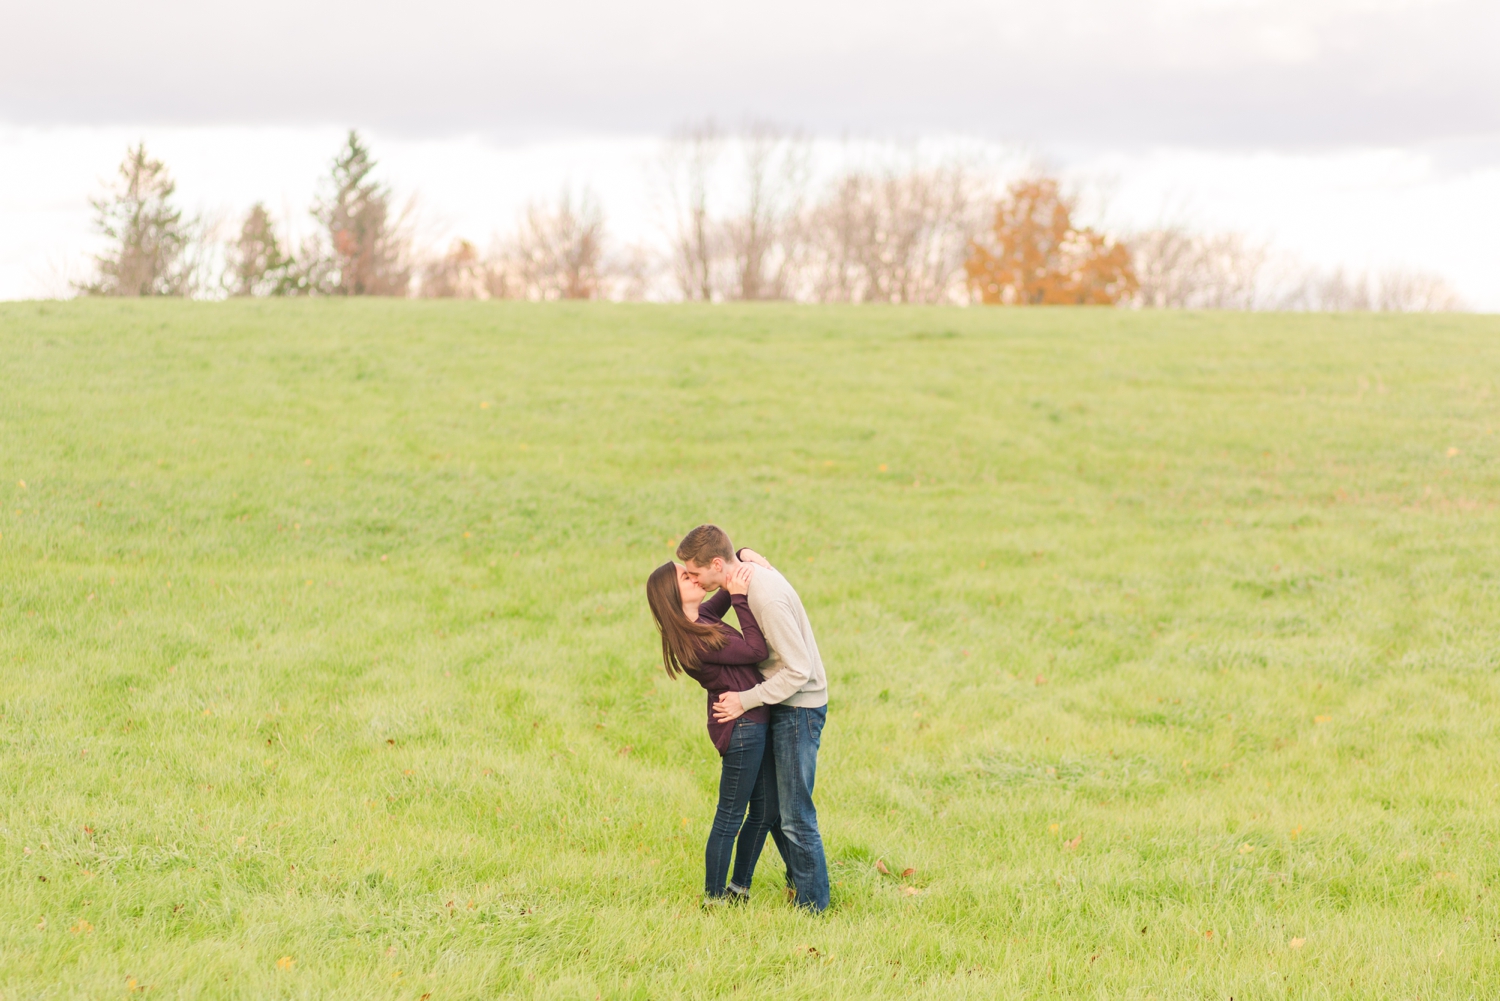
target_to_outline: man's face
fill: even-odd
[[[684,565],[684,572],[693,579],[706,591],[713,591],[723,586],[725,582],[724,561],[720,558],[714,557],[707,566],[697,564],[691,560],[685,560]]]

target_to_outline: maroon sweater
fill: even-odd
[[[700,668],[684,670],[707,691],[708,729],[712,742],[721,755],[726,753],[735,721],[717,722],[713,715],[713,707],[719,695],[728,691],[748,691],[763,680],[755,665],[769,656],[766,642],[744,595],[728,595],[727,590],[722,589],[700,605],[698,622],[716,626],[724,633],[728,641],[720,650],[700,650]],[[761,723],[769,723],[769,708],[761,706],[747,711],[739,718]],[[744,635],[722,620],[732,603]]]

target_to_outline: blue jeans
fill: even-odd
[[[767,787],[774,779],[763,766],[770,764],[770,756],[765,754],[768,725],[741,719],[735,723],[722,764],[718,804],[705,851],[705,892],[710,897],[726,896],[726,884],[732,855],[734,863],[733,883],[743,889],[748,889],[769,829]],[[768,806],[774,810],[774,789]]]
[[[827,712],[827,707],[807,708],[772,705],[770,726],[780,830],[775,842],[786,863],[788,882],[795,892],[794,900],[797,905],[816,912],[824,911],[829,905],[829,880],[825,855],[812,798],[815,779],[817,755]]]

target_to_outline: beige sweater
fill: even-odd
[[[811,626],[799,596],[784,576],[776,571],[759,566],[751,580],[747,596],[750,608],[766,639],[770,655],[757,666],[765,681],[748,691],[740,693],[741,703],[746,710],[765,704],[815,708],[827,705],[827,679]]]

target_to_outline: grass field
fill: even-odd
[[[888,998],[1493,998],[1500,995],[1500,641],[1500,318],[1260,316],[1102,311],[309,302],[0,304],[0,998]],[[817,786],[835,905],[820,919],[788,909],[769,847],[749,907],[705,914],[697,904],[718,772],[697,687],[663,677],[642,583],[685,530],[708,519],[765,553],[799,586],[817,628],[833,694]]]

